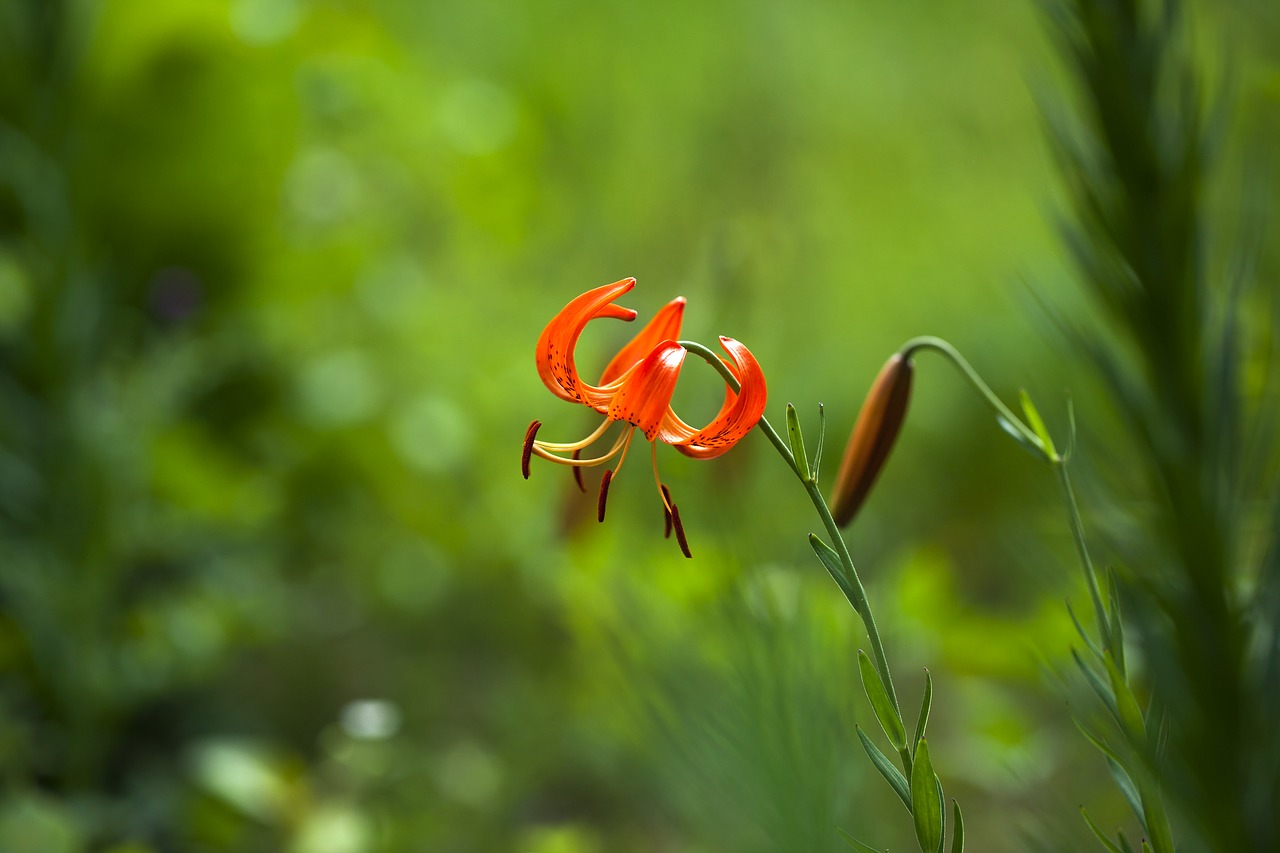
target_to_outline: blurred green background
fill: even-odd
[[[661,538],[661,510],[642,459],[614,484],[607,524],[563,470],[536,462],[528,483],[515,465],[524,428],[536,416],[551,441],[583,436],[597,420],[547,394],[533,369],[533,343],[551,315],[578,292],[633,274],[640,284],[622,303],[647,316],[677,294],[689,297],[685,337],[734,336],[749,345],[768,373],[771,418],[795,401],[812,429],[818,401],[828,409],[828,478],[864,392],[886,357],[909,336],[936,333],[954,342],[1006,398],[1026,386],[1062,430],[1062,388],[1070,384],[1091,443],[1107,421],[1049,317],[1080,308],[1054,231],[1063,196],[1037,102],[1065,100],[1062,72],[1033,2],[549,2],[0,0],[0,849],[18,851],[668,851],[839,850],[836,824],[880,846],[910,849],[910,821],[862,754],[852,724],[870,718],[855,675],[862,630],[804,541],[817,524],[799,486],[758,434],[718,461],[697,464],[661,447],[661,470],[680,504],[696,559]],[[982,850],[1084,849],[1078,802],[1113,822],[1124,815],[1099,758],[1082,747],[1057,677],[1073,638],[1061,599],[1081,596],[1052,477],[1002,435],[944,363],[924,360],[902,442],[849,538],[913,708],[925,665],[934,676],[933,758]],[[1268,3],[1232,2],[1198,12],[1242,92],[1240,134],[1265,139],[1280,89],[1280,24]],[[695,422],[719,406],[718,378],[691,360],[676,403]],[[578,363],[591,376],[634,329],[600,322],[583,337]]]

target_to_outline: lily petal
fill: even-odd
[[[670,413],[670,403],[687,350],[674,341],[668,340],[659,343],[637,364],[619,379],[606,413],[610,419],[628,422],[640,428],[651,442]]]
[[[728,451],[756,425],[763,414],[767,399],[767,390],[763,372],[755,358],[744,345],[734,339],[720,336],[721,345],[731,357],[732,363],[726,362],[731,372],[740,383],[740,391],[735,394],[730,389],[720,412],[706,427],[696,430],[680,419],[673,411],[669,411],[657,434],[658,439],[670,444],[683,454],[698,459],[714,458]]]
[[[556,314],[540,335],[535,352],[536,365],[540,378],[551,392],[565,401],[585,403],[594,407],[603,403],[598,389],[580,381],[574,360],[574,349],[582,331],[590,320],[600,317],[634,320],[636,312],[612,304],[615,299],[632,289],[637,281],[633,278],[626,278],[617,282],[590,290],[574,299]]]
[[[678,340],[686,301],[684,297],[679,297],[664,305],[632,340],[619,351],[606,367],[600,379],[600,385],[606,385],[620,377],[652,351],[659,344],[667,340]]]

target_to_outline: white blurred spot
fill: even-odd
[[[377,740],[389,738],[396,734],[400,728],[402,715],[398,707],[390,701],[377,699],[364,699],[350,702],[341,711],[340,720],[343,730],[352,738],[362,740]]]
[[[269,819],[283,812],[290,798],[289,786],[283,775],[263,750],[252,745],[228,739],[208,742],[197,746],[192,753],[193,772],[198,782],[209,791],[244,813],[263,820]]]
[[[350,806],[332,804],[318,807],[306,815],[298,829],[290,849],[292,853],[361,853],[373,849],[374,833],[370,818]]]
[[[499,87],[481,80],[471,79],[457,83],[446,92],[438,107],[437,120],[445,137],[463,154],[480,155],[493,153],[506,146],[513,137],[517,123],[517,110],[515,101],[508,92]]]

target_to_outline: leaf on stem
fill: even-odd
[[[1108,568],[1107,573],[1109,602],[1108,607],[1109,613],[1108,644],[1114,656],[1117,668],[1123,677],[1125,673],[1124,638],[1119,595],[1115,570]]]
[[[964,834],[963,821],[961,811],[957,801],[953,798],[953,823],[951,853],[963,853],[964,845]]]
[[[1002,430],[1017,442],[1019,446],[1035,458],[1043,462],[1046,458],[1044,449],[1025,435],[1007,419],[1001,415],[996,416],[997,423]]]
[[[925,682],[922,703],[911,746],[913,754],[919,743],[925,735],[926,728],[930,712],[933,692],[931,675],[926,667],[925,672]]]
[[[845,575],[844,569],[838,554],[820,538],[814,534],[809,534],[809,541],[813,550],[824,566],[840,588],[856,612],[861,613],[859,602],[859,597]]]
[[[881,853],[877,849],[855,838],[841,828],[837,827],[837,831],[849,846],[860,853]]]
[[[1080,806],[1080,813],[1087,824],[1097,838],[1106,848],[1111,853],[1125,853],[1115,844],[1108,837],[1087,813],[1083,806]]]
[[[1023,412],[1032,431],[1043,445],[1043,452],[1050,462],[1060,462],[1061,458],[1057,453],[1051,437],[1038,411],[1025,390],[1020,390],[1020,399]]]
[[[902,751],[906,746],[906,736],[903,723],[897,710],[889,698],[881,676],[867,654],[859,648],[858,655],[860,672],[864,688],[876,717],[886,736],[895,750]]]
[[[819,402],[818,407],[819,432],[812,469],[813,478],[816,484],[820,477],[822,456],[824,448],[825,438],[825,410],[823,404]]]
[[[856,731],[869,757],[874,765],[898,795],[909,812],[912,811],[912,805],[911,792],[907,780],[897,768],[875,745],[861,728],[856,726]]]
[[[809,467],[809,463],[805,448],[802,431],[795,406],[788,402],[785,411],[785,418],[790,448],[798,470],[805,482],[812,482],[814,478],[813,470]]]
[[[1111,714],[1119,721],[1119,713],[1115,699],[1106,683],[1102,679],[1100,675],[1081,658],[1077,650],[1073,648],[1070,653],[1090,686]]]
[[[1066,608],[1079,636],[1093,654],[1101,661],[1103,654],[1102,650],[1084,628],[1074,612],[1069,600],[1066,600]]]
[[[911,798],[911,807],[917,839],[923,853],[935,853],[942,849],[944,822],[940,792],[941,788],[931,765],[926,738],[918,746],[913,765],[910,784]]]

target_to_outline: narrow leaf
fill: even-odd
[[[1078,634],[1092,653],[1100,660],[1103,654],[1102,650],[1095,642],[1091,636],[1086,631],[1074,612],[1069,600],[1066,603],[1066,608]]]
[[[951,853],[963,853],[964,845],[964,834],[963,821],[961,811],[957,801],[953,799],[953,822]]]
[[[1100,737],[1091,732],[1079,719],[1075,719],[1074,722],[1079,731],[1100,751],[1108,758],[1115,761],[1120,762],[1121,760],[1118,754]]]
[[[868,755],[878,770],[898,795],[907,809],[911,812],[912,808],[911,792],[907,780],[897,768],[875,745],[860,727],[856,727],[857,733]]]
[[[1076,446],[1077,430],[1073,400],[1068,393],[1066,401],[1068,420],[1068,432],[1067,447],[1062,456],[1062,461],[1065,462],[1071,458]]]
[[[1074,647],[1071,651],[1073,658],[1084,675],[1088,683],[1105,706],[1118,721],[1119,715],[1115,699],[1106,683],[1094,669],[1084,662]]]
[[[931,708],[932,696],[932,684],[931,675],[926,667],[925,672],[925,682],[922,703],[911,745],[913,753],[920,741],[924,737]]]
[[[858,653],[859,666],[864,688],[876,717],[894,749],[900,752],[906,747],[906,737],[903,723],[896,708],[892,704],[880,675],[867,654],[859,648]]]
[[[860,853],[881,853],[877,849],[855,838],[841,828],[837,827],[837,831],[849,846]]]
[[[1108,767],[1113,779],[1116,783],[1130,808],[1141,824],[1144,830],[1150,832],[1146,825],[1146,817],[1141,796],[1129,773],[1120,762],[1108,757]]]
[[[1144,838],[1141,843],[1141,847],[1142,853],[1154,853],[1153,849],[1150,843]]]
[[[1001,429],[1018,443],[1024,450],[1040,461],[1045,461],[1045,452],[1043,448],[1033,442],[1004,417],[997,415],[997,422]]]
[[[1097,838],[1106,848],[1111,853],[1125,853],[1115,844],[1109,838],[1092,819],[1084,808],[1080,807],[1080,812],[1089,827]]]
[[[1116,665],[1122,677],[1125,675],[1124,638],[1119,595],[1115,571],[1109,568],[1107,572],[1108,586],[1109,633],[1108,644],[1115,657]]]
[[[845,575],[845,571],[838,554],[820,538],[814,534],[809,534],[809,541],[813,550],[856,612],[861,613],[861,609],[859,603],[860,597]]]
[[[1112,692],[1115,698],[1118,719],[1132,745],[1137,749],[1145,749],[1145,725],[1143,716],[1137,702],[1124,677],[1118,669],[1112,654],[1108,651],[1104,658]]]
[[[936,853],[942,845],[943,817],[939,793],[939,785],[931,765],[926,738],[918,746],[912,770],[910,787],[911,795],[911,807],[917,840],[923,853]]]
[[[813,473],[810,468],[804,444],[803,435],[796,410],[792,404],[788,403],[785,410],[786,425],[790,447],[797,466],[804,480],[810,483],[813,479]]]
[[[823,404],[819,402],[818,407],[819,433],[812,468],[813,477],[816,484],[820,476],[822,456],[824,448],[825,438],[825,410]]]
[[[1058,461],[1059,458],[1052,440],[1040,415],[1026,391],[1022,390],[1020,394],[1021,405],[1028,424],[1032,431],[1042,443],[1049,460]]]
[[[1118,829],[1117,832],[1117,836],[1122,853],[1134,853],[1134,851],[1123,831]]]

